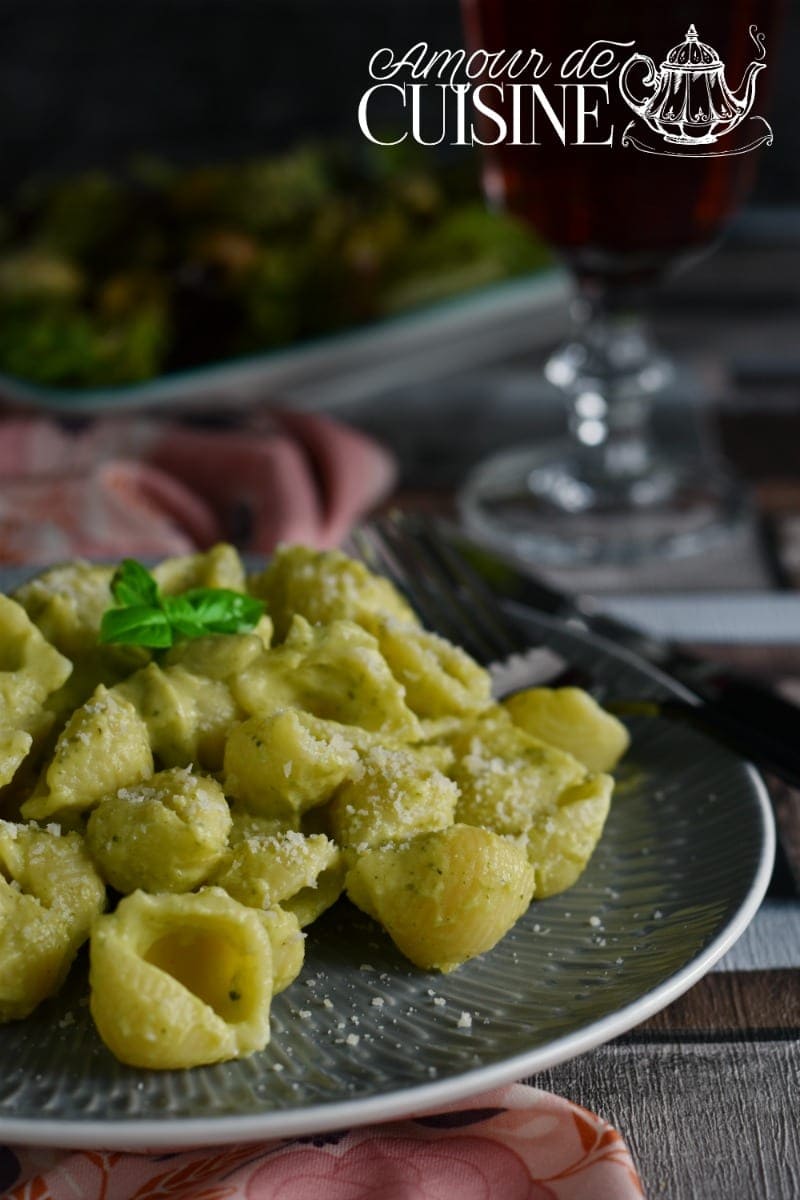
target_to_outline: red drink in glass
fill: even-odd
[[[606,138],[613,125],[613,145],[562,145],[551,130],[543,129],[540,146],[500,145],[484,149],[484,185],[489,198],[525,220],[563,256],[578,278],[611,277],[621,282],[650,279],[672,261],[709,244],[738,209],[754,178],[757,155],[752,152],[701,157],[646,153],[622,144],[622,133],[635,116],[620,94],[618,70],[608,80],[608,105],[601,97],[597,137]],[[554,65],[540,83],[557,101],[559,93],[553,87],[565,56],[600,39],[635,43],[618,51],[621,62],[636,52],[650,56],[657,67],[695,24],[700,41],[714,47],[725,66],[726,83],[735,94],[758,50],[748,30],[754,25],[765,37],[766,61],[769,65],[782,0],[677,0],[665,5],[624,0],[462,0],[469,48],[491,51],[536,48]],[[757,78],[752,113],[764,113],[767,70]],[[631,87],[645,94],[643,69],[632,74]],[[510,94],[499,108],[510,124],[512,118]]]

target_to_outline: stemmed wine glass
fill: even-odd
[[[547,362],[544,373],[566,401],[568,433],[563,441],[515,447],[481,462],[466,481],[459,499],[466,526],[478,537],[518,556],[548,563],[632,562],[699,551],[737,528],[747,511],[744,492],[716,457],[688,434],[665,449],[653,434],[651,404],[676,378],[670,361],[656,350],[640,313],[648,291],[668,273],[711,247],[741,203],[754,178],[758,144],[770,141],[760,76],[780,16],[781,0],[746,0],[730,5],[708,0],[675,0],[669,5],[633,4],[628,0],[544,0],[461,0],[469,48],[495,51],[537,47],[555,64],[596,41],[634,42],[635,59],[609,82],[608,126],[613,125],[612,145],[566,145],[543,135],[538,146],[501,144],[484,149],[484,186],[488,199],[529,223],[557,252],[574,281],[573,335]]]

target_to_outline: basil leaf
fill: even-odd
[[[119,644],[138,645],[154,648],[166,648],[173,644],[173,632],[166,614],[162,609],[147,605],[138,604],[120,608],[107,610],[102,617],[99,640],[102,644]]]
[[[162,596],[156,581],[148,570],[134,559],[125,559],[113,576],[111,590],[118,607],[109,610],[103,615],[99,641],[103,643],[140,645],[157,649],[171,646],[176,635],[192,639],[208,634],[235,634],[249,631],[256,625],[264,611],[264,602],[228,589],[196,588],[175,596]]]
[[[171,625],[186,637],[194,637],[209,633],[232,634],[248,632],[256,625],[264,611],[264,603],[250,596],[227,589],[196,588],[174,597],[163,598],[164,610]]]
[[[158,605],[160,600],[159,590],[156,581],[147,569],[136,560],[128,558],[123,560],[113,577],[111,583],[112,595],[119,606]]]

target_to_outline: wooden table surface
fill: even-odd
[[[769,780],[780,819],[782,849],[772,891],[744,938],[712,971],[679,1000],[625,1036],[530,1080],[600,1113],[620,1129],[631,1146],[649,1199],[679,1200],[792,1200],[800,1195],[800,853],[800,797]],[[800,588],[800,247],[737,246],[667,291],[656,311],[656,328],[669,350],[719,367],[711,413],[729,460],[754,489],[758,513],[758,546],[764,591]],[[513,432],[514,414],[473,404],[466,423],[454,420],[460,400],[504,373],[507,382],[535,369],[544,352],[521,347],[519,357],[494,364],[490,371],[390,397],[383,406],[362,405],[354,419],[392,442],[404,462],[404,481],[393,502],[435,513],[452,507],[453,485],[470,461]],[[800,598],[796,638],[789,644],[718,644],[701,648],[800,695]],[[720,578],[701,572],[694,586],[715,590]],[[724,586],[754,587],[751,575],[738,580],[734,571]],[[519,423],[534,427],[531,412],[520,412]]]

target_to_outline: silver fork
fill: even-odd
[[[501,612],[498,598],[430,522],[414,515],[396,512],[361,527],[351,535],[351,547],[369,568],[390,579],[407,599],[426,627],[463,647],[478,661],[497,670],[497,682],[501,679],[500,665],[508,669],[502,680],[514,680],[514,663],[524,654],[526,679],[539,683],[566,682],[567,663],[549,647],[532,644],[522,631]]]

